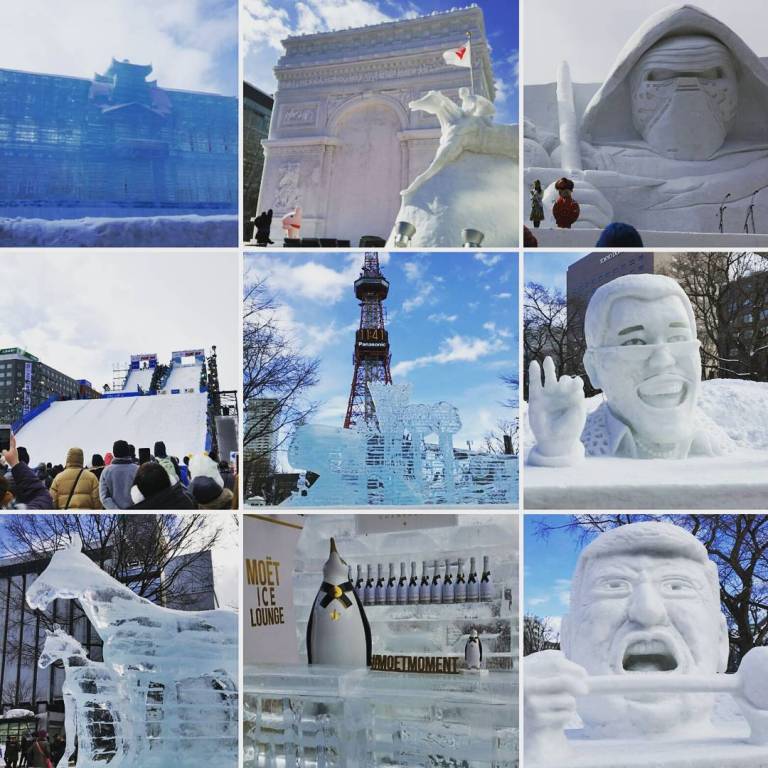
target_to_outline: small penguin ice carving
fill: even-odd
[[[476,629],[473,628],[467,641],[465,647],[465,662],[468,669],[480,669],[483,657],[482,645]]]
[[[369,666],[371,661],[371,633],[364,609],[347,574],[347,565],[337,551],[335,541],[331,537],[329,557],[323,567],[323,581],[313,604],[307,628],[306,641],[309,664],[325,664],[348,667],[360,667]]]

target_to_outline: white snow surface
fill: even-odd
[[[18,444],[27,448],[34,464],[40,461],[63,463],[69,447],[83,448],[86,464],[94,453],[104,454],[111,450],[115,440],[123,439],[135,446],[153,448],[155,441],[164,440],[168,454],[180,457],[192,451],[202,451],[205,447],[207,394],[195,393],[56,402],[22,428],[17,435]]]
[[[174,389],[178,389],[182,391],[189,389],[199,390],[201,368],[201,364],[194,364],[180,366],[173,364],[170,375],[163,389],[169,391]]]
[[[525,507],[535,509],[764,509],[768,498],[768,383],[725,379],[714,379],[701,382],[699,405],[738,445],[732,453],[717,457],[693,457],[683,460],[643,460],[615,457],[591,457],[571,467],[551,468],[525,465]],[[603,401],[603,394],[587,399],[587,413],[593,412]],[[526,437],[531,434],[524,405]],[[525,445],[528,451],[535,443],[528,438]]]
[[[130,370],[124,386],[121,391],[126,392],[138,392],[139,385],[145,393],[149,390],[154,371],[153,367],[145,369],[132,369]]]
[[[116,218],[108,217],[87,217],[79,219],[0,218],[0,246],[89,247],[113,247],[170,246],[175,247],[216,246],[229,247],[238,245],[238,220],[236,215],[215,215],[205,216],[191,215]]]

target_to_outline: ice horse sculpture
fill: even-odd
[[[440,91],[431,90],[408,105],[412,111],[422,111],[435,116],[440,124],[441,135],[437,151],[429,167],[415,178],[408,188],[401,192],[402,204],[395,222],[408,222],[416,228],[410,246],[462,246],[462,229],[472,228],[484,234],[483,246],[516,246],[518,239],[517,220],[518,126],[493,123],[495,107],[488,99],[465,88],[459,88],[461,107]],[[396,225],[389,239],[389,247],[395,247]]]
[[[410,403],[410,386],[369,383],[368,388],[375,407],[376,423],[345,429],[322,425],[306,425],[299,427],[289,447],[288,458],[293,467],[314,471],[320,476],[311,487],[293,494],[284,504],[313,506],[386,504],[391,505],[453,504],[510,504],[516,502],[517,463],[515,456],[454,451],[453,436],[462,428],[458,409],[445,401],[431,405]],[[438,444],[426,442],[426,437],[435,434]]]
[[[526,765],[549,768],[594,766],[663,765],[730,766],[765,765],[768,758],[768,647],[756,647],[746,653],[736,674],[725,674],[729,655],[729,630],[720,606],[719,572],[703,544],[682,527],[662,522],[644,522],[620,526],[600,535],[581,552],[571,583],[570,613],[561,620],[560,651],[544,651],[526,656],[524,700]],[[729,723],[718,722],[713,700],[716,693],[732,695],[744,720],[728,715]],[[575,713],[582,719],[583,731],[570,732]]]
[[[56,552],[26,594],[30,608],[43,611],[56,599],[75,599],[103,641],[103,662],[91,662],[80,645],[60,629],[48,634],[40,666],[62,658],[65,670],[64,694],[68,749],[76,732],[79,740],[78,767],[102,764],[124,768],[162,768],[179,763],[206,768],[215,762],[234,765],[237,760],[238,726],[237,681],[237,614],[231,610],[181,611],[161,607],[136,594],[103,571],[82,552],[80,537],[74,536],[69,547]]]

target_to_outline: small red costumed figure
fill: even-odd
[[[574,188],[574,182],[568,178],[562,177],[555,183],[555,187],[559,194],[559,196],[553,206],[553,215],[559,228],[571,228],[572,224],[578,220],[580,213],[580,208],[578,204],[572,197],[572,192]]]

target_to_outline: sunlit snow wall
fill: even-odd
[[[289,765],[298,768],[385,766],[444,766],[472,768],[512,768],[517,765],[518,637],[518,515],[441,514],[437,515],[334,515],[305,515],[295,559],[293,590],[301,664],[245,666],[244,748],[246,768]],[[482,641],[486,674],[463,673],[451,675],[378,672],[306,664],[305,632],[312,604],[323,579],[322,567],[328,556],[330,537],[334,537],[340,555],[352,568],[352,582],[356,581],[358,564],[365,578],[369,564],[375,580],[380,563],[386,581],[390,562],[398,580],[402,562],[409,578],[413,561],[420,580],[424,561],[431,581],[437,559],[439,575],[444,578],[447,563],[455,583],[460,558],[466,578],[474,556],[479,576],[487,556],[493,590],[483,600],[389,605],[364,605],[371,632],[373,654],[444,657],[456,656],[463,667],[465,645],[471,629],[476,629]]]
[[[0,215],[55,219],[88,216],[141,216],[183,213],[237,213],[238,112],[236,98],[213,94],[163,89],[149,77],[153,67],[114,60],[103,74],[96,74],[93,80],[0,69]]]

